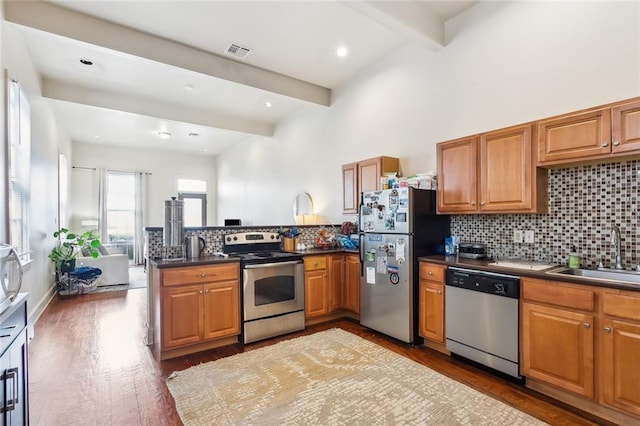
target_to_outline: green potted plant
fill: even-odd
[[[96,258],[100,255],[98,249],[100,245],[99,237],[90,231],[79,234],[74,233],[65,228],[61,228],[52,235],[56,238],[59,238],[60,244],[52,249],[48,256],[54,263],[57,271],[61,273],[71,271],[75,269],[75,262],[80,253],[84,250],[84,254]]]

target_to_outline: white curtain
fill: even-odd
[[[99,232],[102,242],[105,243],[107,242],[107,222],[106,224],[107,216],[107,170],[102,168],[97,169],[98,173],[98,198],[99,202],[98,209],[98,214]]]
[[[133,259],[134,263],[139,265],[144,263],[144,228],[146,224],[146,205],[148,178],[148,173],[142,172],[135,172],[135,177],[134,181],[135,189],[135,220],[134,243]]]

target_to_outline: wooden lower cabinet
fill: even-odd
[[[589,287],[536,279],[522,278],[521,283],[521,374],[588,398],[594,398],[595,363],[594,359],[595,297],[594,290]]]
[[[304,257],[305,281],[305,318],[310,319],[338,312],[345,309],[359,314],[359,258],[357,254],[334,253],[325,255],[308,255]]]
[[[592,315],[528,303],[522,303],[522,354],[523,358],[522,373],[526,376],[538,379],[567,390],[590,398],[594,397],[594,334],[593,329],[594,319]]]
[[[629,292],[613,290],[603,290],[603,308],[604,318],[601,331],[602,335],[601,385],[602,389],[602,403],[640,417],[640,292]]]
[[[426,339],[439,343],[444,344],[445,340],[445,294],[444,277],[446,266],[421,262],[419,268],[420,283],[419,286],[419,334]]]
[[[329,285],[328,304],[328,313],[342,309],[344,302],[344,286],[345,278],[344,274],[345,268],[344,264],[345,260],[345,256],[342,254],[335,254],[329,255],[328,274]]]
[[[240,297],[239,264],[235,262],[218,265],[207,265],[199,267],[175,267],[158,269],[151,265],[150,273],[156,306],[154,325],[155,330],[154,349],[161,360],[218,346],[226,338],[233,344],[240,332]]]
[[[360,262],[358,254],[347,254],[345,257],[345,281],[344,308],[356,314],[359,314],[360,302]]]

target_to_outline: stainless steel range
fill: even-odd
[[[225,235],[223,253],[240,257],[242,276],[242,321],[243,325],[242,338],[244,344],[304,329],[305,325],[304,312],[304,281],[302,255],[280,251],[280,234],[268,232],[244,232]]]

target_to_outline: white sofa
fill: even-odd
[[[97,258],[87,257],[78,257],[76,263],[77,266],[84,266],[98,268],[103,272],[98,279],[97,286],[105,286],[129,283],[129,260],[127,254],[114,254],[112,255],[101,255]]]

